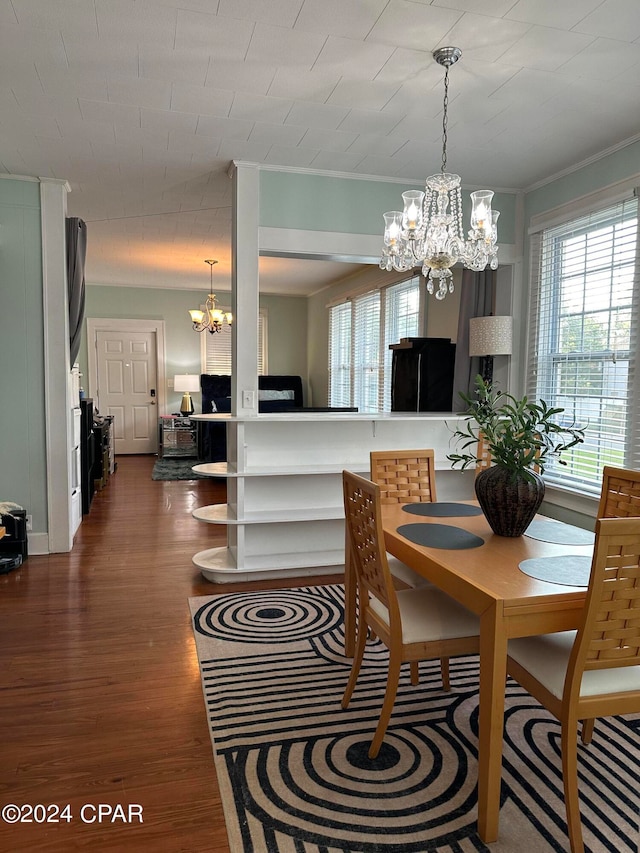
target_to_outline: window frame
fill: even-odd
[[[232,327],[225,323],[221,332],[213,334],[206,330],[200,333],[201,337],[201,372],[205,374],[220,375],[231,375],[233,366],[232,361]],[[260,308],[258,318],[258,375],[264,375],[268,373],[268,313],[266,309]],[[215,362],[209,351],[215,346],[219,348],[221,344],[225,347],[221,358],[217,353],[221,367],[226,369],[208,369],[215,368]],[[226,307],[220,307],[224,312],[231,311]]]
[[[417,272],[382,287],[373,287],[347,297],[342,301],[329,305],[328,376],[328,405],[357,407],[359,411],[375,413],[391,410],[391,354],[388,344],[397,342],[402,337],[418,337],[423,326],[424,298],[423,279]],[[392,313],[391,300],[396,295],[399,302],[412,287],[417,297],[417,305],[412,314],[414,318],[414,329],[408,328],[406,322],[389,323]],[[367,337],[364,321],[358,324],[358,313],[368,309],[367,320],[373,312],[377,310],[377,321]],[[343,356],[348,342],[348,365],[336,356]],[[375,357],[374,362],[364,357],[373,353]],[[396,315],[403,321],[407,319],[396,310]],[[371,383],[371,373],[375,379],[373,389]]]
[[[639,396],[638,334],[640,326],[638,199],[628,192],[624,198],[600,199],[593,209],[566,211],[564,218],[550,217],[547,224],[539,222],[531,232],[530,257],[530,302],[526,394],[531,397],[568,410],[568,417],[577,412],[580,426],[586,426],[585,443],[562,455],[565,466],[552,459],[543,477],[549,486],[594,497],[600,495],[602,466],[637,467],[640,457],[640,424],[637,417]],[[622,348],[609,344],[618,340],[612,330],[626,310],[629,320],[629,339]],[[624,437],[615,449],[617,431],[609,419],[617,406],[623,410]],[[562,336],[568,334],[572,321],[579,329],[581,348],[569,350]],[[594,336],[606,329],[606,347],[588,349],[589,328]],[[599,288],[609,288],[608,299],[600,305],[595,304]],[[569,391],[567,368],[576,375],[573,396]],[[617,296],[626,292],[628,296],[626,305],[616,304]],[[600,394],[590,393],[589,380],[600,387]],[[591,436],[587,413],[598,412],[591,420]],[[565,403],[572,400],[575,407],[572,413]],[[586,372],[577,379],[581,364]]]

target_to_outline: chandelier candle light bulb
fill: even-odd
[[[404,205],[403,212],[393,211],[384,214],[385,225],[384,246],[380,263],[380,269],[405,271],[422,264],[422,273],[427,279],[427,290],[441,300],[454,289],[451,268],[460,261],[469,270],[480,271],[486,268],[497,269],[497,220],[500,213],[492,210],[491,203],[494,193],[489,190],[478,190],[472,193],[471,228],[465,241],[462,225],[461,177],[446,171],[447,159],[448,83],[449,67],[460,59],[462,53],[458,47],[443,47],[432,53],[436,62],[445,68],[443,116],[443,140],[441,173],[426,178],[426,191],[408,190],[402,194]]]

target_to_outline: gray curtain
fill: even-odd
[[[85,304],[85,280],[84,273],[87,243],[85,222],[78,218],[66,218],[66,240],[68,295],[70,350],[71,365],[76,361],[79,352]]]
[[[469,357],[469,320],[474,317],[487,316],[493,313],[495,293],[495,271],[489,269],[479,272],[464,269],[462,276],[460,305],[454,374],[453,405],[454,412],[465,408],[459,393],[472,394],[476,375],[481,372],[480,357]]]

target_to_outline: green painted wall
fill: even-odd
[[[86,291],[85,318],[126,319],[152,319],[165,321],[166,378],[172,380],[176,373],[200,373],[200,336],[192,330],[187,309],[198,306],[202,298],[202,291],[195,291],[87,285]],[[86,325],[77,362],[83,375],[81,382],[88,392],[88,371]],[[167,411],[174,411],[179,407],[180,395],[175,395],[172,390],[167,389]]]
[[[47,520],[43,322],[43,296],[40,207],[40,187],[38,182],[6,179],[0,181],[0,501],[11,501],[24,506],[33,517],[35,531],[47,531]]]
[[[629,145],[578,170],[562,177],[553,182],[528,193],[525,197],[525,219],[527,226],[531,216],[558,206],[634,175],[640,175],[640,141]]]
[[[280,374],[301,375],[306,387],[308,370],[307,361],[307,297],[292,297],[260,295],[260,307],[267,311],[267,333],[268,373],[274,375]],[[308,398],[305,392],[305,404]]]
[[[294,172],[260,171],[260,225],[266,227],[364,234],[380,234],[381,241],[384,227],[383,215],[386,211],[402,209],[402,192],[406,189],[425,188],[408,182],[404,185],[395,182],[351,179]],[[516,194],[496,193],[492,204],[501,214],[499,222],[499,241],[505,244],[515,244],[515,220]],[[468,228],[469,207],[469,193],[463,189],[463,203],[465,214],[465,229]]]
[[[330,290],[324,290],[307,299],[307,323],[308,333],[307,337],[308,357],[308,378],[309,386],[308,405],[317,406],[328,406],[328,353],[329,349],[328,334],[328,311],[326,305],[330,298]]]
[[[203,291],[197,291],[88,285],[86,293],[85,318],[152,319],[165,320],[166,379],[171,382],[176,373],[200,373],[201,357],[201,336],[193,331],[187,309],[197,307],[203,299]],[[259,302],[268,311],[268,364],[270,373],[288,373],[302,376],[305,383],[307,372],[306,334],[306,299],[264,295]],[[86,324],[78,359],[83,378],[83,387],[88,390],[88,365]],[[167,387],[167,412],[178,410],[181,397]],[[230,304],[230,298],[225,300],[226,293],[219,296],[221,304]]]

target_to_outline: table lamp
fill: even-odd
[[[194,413],[194,408],[190,393],[200,391],[199,375],[182,374],[174,376],[174,392],[183,393],[180,409],[181,415],[187,417]]]
[[[471,318],[469,322],[469,357],[479,356],[483,359],[482,372],[483,381],[489,386],[493,380],[493,356],[498,355],[512,355],[512,316],[495,316],[490,316]]]

